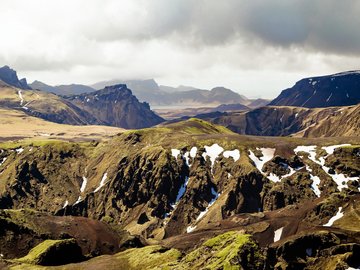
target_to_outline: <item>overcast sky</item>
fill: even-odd
[[[0,0],[0,65],[8,65],[17,70],[20,77],[26,77],[31,82],[36,79],[51,84],[81,83],[88,84],[110,79],[143,79],[154,78],[160,84],[175,86],[182,84],[208,89],[217,86],[224,86],[250,97],[272,98],[278,95],[281,90],[291,86],[302,77],[328,74],[348,70],[360,69],[360,1],[350,0],[172,0]]]

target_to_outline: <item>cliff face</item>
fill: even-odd
[[[0,68],[0,80],[4,82],[9,85],[19,88],[24,89],[31,89],[31,88],[27,83],[26,79],[24,78],[19,80],[17,75],[16,71],[7,66],[4,66]]]
[[[132,94],[131,90],[126,87],[126,85],[115,85],[113,86],[106,87],[102,90],[93,92],[69,97],[67,99],[78,107],[94,116],[100,121],[109,125],[127,128],[141,128],[153,126],[162,122],[163,119],[150,110],[148,103],[140,103],[136,97]]]
[[[360,103],[360,93],[358,90],[360,86],[360,71],[351,71],[325,76],[308,78],[300,80],[291,88],[282,91],[280,95],[269,104],[275,106],[295,106],[312,108],[319,107],[344,106],[354,105]]]
[[[23,90],[4,85],[0,87],[0,106],[14,109],[21,110],[30,115],[54,122],[59,123],[77,125],[86,125],[91,124],[115,126],[125,128],[140,128],[149,127],[160,123],[164,120],[151,111],[148,103],[140,103],[137,99],[125,85],[112,86],[89,94],[84,94],[76,96],[61,97],[54,94],[36,90]]]
[[[295,107],[275,106],[269,106],[260,108],[247,112],[229,112],[218,116],[205,118],[216,124],[222,125],[240,134],[263,136],[282,136],[311,137],[352,136],[359,136],[360,132],[360,104],[355,106],[341,107],[317,108],[311,109]]]

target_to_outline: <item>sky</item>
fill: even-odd
[[[159,84],[173,86],[188,85],[208,90],[216,86],[223,86],[250,97],[272,98],[302,78],[360,69],[360,1],[354,0],[211,0],[31,0],[0,0],[0,65],[8,65],[17,70],[19,77],[26,77],[28,81],[39,80],[52,85],[73,83],[90,84],[100,81],[114,79],[145,79],[154,78]]]

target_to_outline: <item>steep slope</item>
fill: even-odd
[[[64,99],[54,94],[36,90],[22,90],[17,88],[6,86],[0,86],[0,107],[20,110],[29,115],[41,118],[52,122],[76,125],[101,124],[100,122],[87,112],[80,109]]]
[[[356,106],[342,107],[334,107],[318,109],[311,109],[295,107],[279,107],[271,106],[263,107],[247,112],[232,112],[224,113],[219,116],[205,115],[199,116],[214,123],[222,125],[240,134],[264,136],[283,136],[318,137],[341,136],[360,136],[360,105]]]
[[[163,122],[163,119],[150,110],[150,106],[146,103],[140,103],[136,97],[132,93],[130,89],[128,89],[126,85],[115,85],[113,86],[105,87],[105,89],[96,91],[95,92],[66,97],[71,103],[92,115],[101,122],[109,125],[127,128],[141,128],[153,126],[162,122]]]
[[[349,71],[326,76],[306,78],[299,81],[291,88],[282,91],[280,95],[268,105],[283,106],[295,106],[312,108],[317,107],[346,106],[358,104],[360,101],[360,71]]]
[[[7,86],[0,86],[0,107],[20,110],[31,116],[38,117],[52,122],[65,124],[78,125],[107,125],[125,128],[141,128],[156,125],[164,120],[151,111],[149,105],[145,103],[140,103],[125,85],[106,88],[92,93],[75,96],[61,97],[54,94],[37,90],[23,90]]]
[[[12,69],[8,66],[4,66],[0,68],[0,80],[4,82],[9,85],[19,88],[24,89],[31,89],[27,83],[26,79],[24,78],[20,80],[18,78],[16,71]]]

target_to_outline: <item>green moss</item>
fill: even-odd
[[[256,243],[252,240],[250,235],[237,231],[230,231],[210,239],[205,242],[197,249],[186,255],[179,265],[177,269],[219,269],[242,269],[241,261],[240,257],[244,257],[242,263],[248,263],[260,267],[263,260],[262,256]]]
[[[70,241],[68,240],[46,240],[39,244],[29,251],[28,255],[27,255],[24,257],[18,259],[16,260],[22,263],[33,264],[38,264],[38,263],[40,260],[42,255],[48,251],[51,247],[67,241]]]

